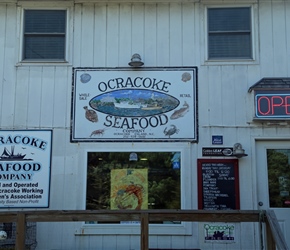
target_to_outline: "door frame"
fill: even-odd
[[[289,141],[289,149],[290,147],[290,136],[284,137],[286,136],[268,137],[261,137],[253,136],[251,139],[251,145],[253,145],[253,146],[251,150],[251,163],[252,167],[251,170],[253,189],[254,190],[253,195],[253,209],[258,209],[256,210],[262,209],[258,204],[259,200],[258,202],[259,197],[258,196],[259,192],[258,187],[258,179],[257,152],[258,143],[261,142],[285,142]],[[268,184],[267,182],[267,186],[268,188]],[[270,208],[270,206],[267,207]],[[268,176],[267,179],[268,181]],[[269,199],[268,202],[269,204]]]
[[[282,137],[284,138],[273,138],[269,139],[265,138],[261,139],[256,137],[254,147],[255,153],[253,159],[253,164],[255,164],[253,168],[256,176],[255,180],[256,186],[256,197],[253,201],[254,205],[258,210],[263,209],[261,210],[266,210],[270,209],[275,211],[277,218],[281,222],[280,227],[283,232],[285,239],[288,243],[289,246],[289,238],[287,241],[286,238],[287,231],[289,232],[290,224],[284,227],[283,223],[287,223],[285,220],[289,218],[287,215],[289,210],[290,213],[290,208],[276,207],[270,207],[269,190],[268,169],[267,162],[267,158],[263,159],[262,164],[266,163],[265,169],[260,173],[257,172],[260,170],[258,162],[261,153],[262,152],[258,150],[264,150],[262,157],[266,156],[265,154],[265,150],[270,149],[290,149],[290,137],[288,138]],[[266,180],[265,186],[266,190],[262,190],[262,186],[260,183],[264,180]],[[263,202],[263,205],[259,206],[259,201]]]

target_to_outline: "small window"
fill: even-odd
[[[139,152],[135,153],[123,152],[88,152],[86,209],[101,210],[101,209],[116,210],[124,209],[131,210],[154,209],[181,209],[181,199],[180,160],[181,152]],[[181,224],[177,221],[166,221],[162,224]],[[89,224],[94,224],[98,222],[86,222]],[[127,222],[115,222],[123,224]]]
[[[270,207],[280,208],[285,207],[289,208],[289,204],[286,202],[290,200],[290,170],[289,172],[290,166],[290,149],[267,149],[267,156],[268,174],[269,196],[270,203]]]
[[[251,7],[240,7],[238,8],[208,8],[208,59],[252,59],[252,42],[251,19]]]
[[[24,10],[24,41],[23,56],[23,60],[65,60],[65,51],[66,29],[66,10]]]

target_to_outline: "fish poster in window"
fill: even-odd
[[[148,169],[112,169],[111,172],[111,194],[110,201],[112,210],[125,209],[133,210],[148,209]]]
[[[212,242],[220,243],[224,243],[235,242],[235,225],[233,224],[229,224],[211,223],[207,223],[203,225],[204,232],[205,238],[204,236],[205,242],[207,242],[214,243]]]

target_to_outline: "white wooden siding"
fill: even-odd
[[[224,135],[224,145],[231,146],[236,142],[241,142],[249,156],[240,160],[240,189],[241,209],[257,209],[256,193],[255,166],[251,156],[254,152],[253,137],[268,137],[289,138],[290,131],[289,127],[269,127],[252,122],[254,111],[253,94],[247,92],[248,88],[263,77],[290,77],[290,1],[247,1],[254,4],[254,22],[255,62],[243,63],[238,62],[218,63],[205,62],[206,46],[206,31],[205,8],[209,2],[218,5],[219,1],[207,1],[184,3],[109,3],[76,1],[74,5],[68,1],[69,21],[69,41],[68,46],[69,60],[68,64],[36,64],[19,62],[19,54],[21,43],[21,30],[20,11],[23,6],[58,6],[44,2],[38,3],[18,2],[19,6],[0,3],[0,129],[7,129],[53,129],[53,144],[50,209],[83,209],[85,205],[85,154],[85,149],[99,150],[112,147],[113,144],[98,143],[70,144],[70,123],[72,67],[126,67],[133,53],[139,53],[147,67],[164,66],[198,66],[198,88],[199,144],[191,146],[191,166],[192,199],[190,204],[193,209],[197,209],[196,168],[196,159],[202,157],[201,149],[211,145],[211,135]],[[124,235],[74,236],[75,231],[81,228],[82,223],[40,223],[38,227],[38,249],[103,249],[139,249],[140,240],[138,235]],[[233,244],[205,244],[203,238],[202,223],[197,230],[193,224],[193,236],[150,236],[150,247],[169,248],[234,249],[258,249],[259,236],[256,228],[251,224],[237,224],[237,242]],[[245,5],[245,0],[227,1],[227,7],[232,3]],[[154,142],[149,145],[154,150]],[[61,1],[64,7],[67,1]]]

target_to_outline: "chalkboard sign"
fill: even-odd
[[[198,190],[199,188],[198,197],[199,201],[198,208],[205,210],[225,210],[240,209],[239,188],[238,159],[198,159]]]

